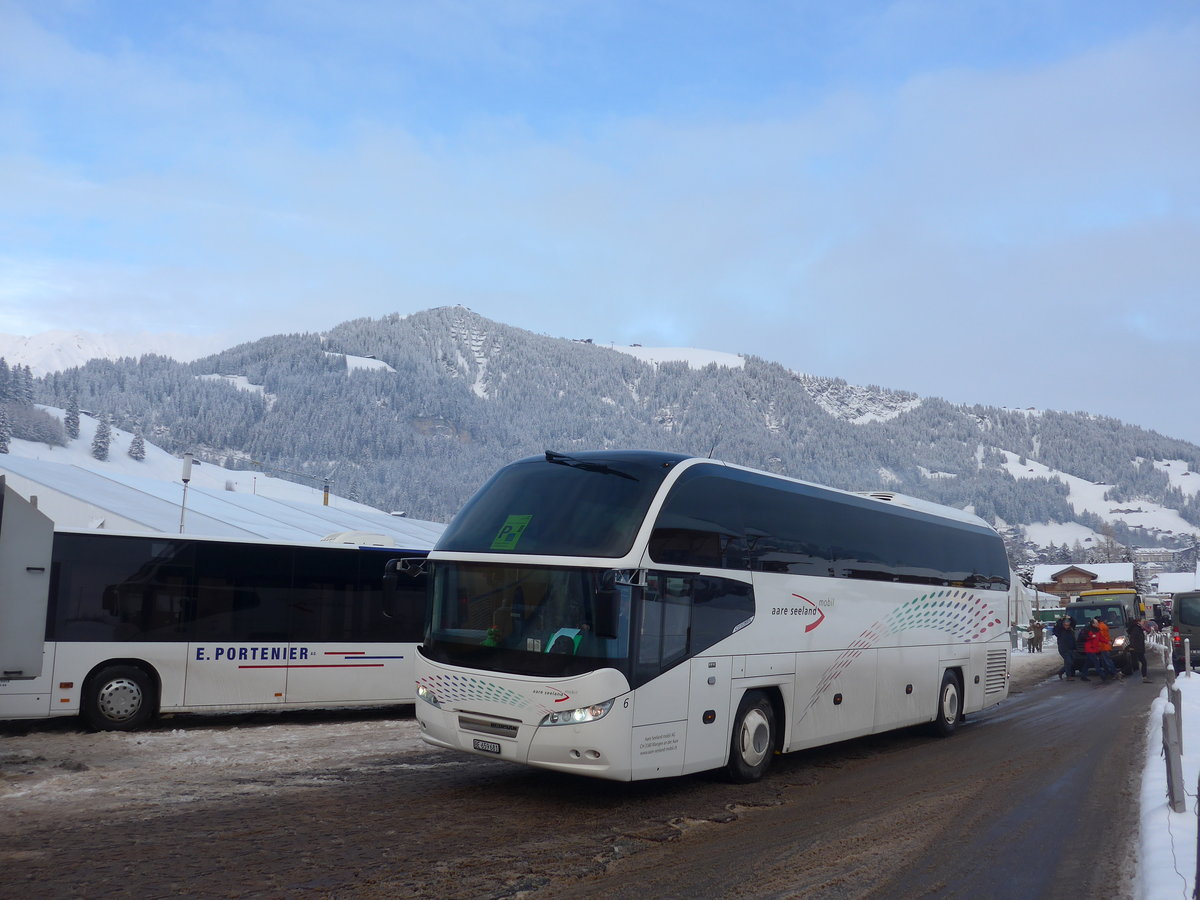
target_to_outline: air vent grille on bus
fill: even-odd
[[[461,730],[511,739],[516,739],[518,730],[518,724],[510,722],[483,719],[464,716],[459,716],[458,723]]]
[[[1003,692],[1008,678],[1008,650],[987,650],[986,666],[985,695]]]

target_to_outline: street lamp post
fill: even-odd
[[[183,461],[182,479],[183,485],[179,531],[180,534],[184,533],[184,524],[186,509],[186,503],[188,487],[191,477],[191,472],[193,460],[193,455],[190,453],[185,453]]]

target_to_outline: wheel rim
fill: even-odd
[[[126,721],[136,715],[141,708],[144,701],[144,696],[141,686],[131,679],[119,678],[106,683],[100,691],[98,697],[98,709],[105,719],[114,722]]]
[[[743,719],[739,735],[739,752],[744,762],[751,767],[755,767],[761,764],[770,751],[770,723],[765,713],[760,709],[756,708],[749,711]]]
[[[942,713],[945,721],[952,724],[957,721],[959,710],[959,698],[956,684],[951,683],[946,685],[942,699]]]

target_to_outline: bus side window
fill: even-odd
[[[670,572],[648,577],[638,648],[638,665],[644,675],[652,677],[683,659],[687,652],[691,610],[690,579]]]

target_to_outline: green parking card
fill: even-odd
[[[532,515],[509,515],[490,546],[491,550],[514,550],[522,535],[532,519]]]

